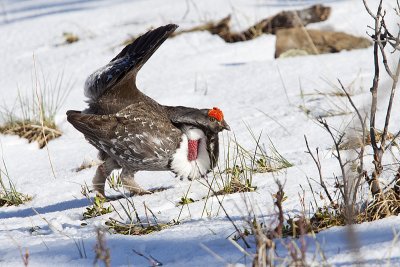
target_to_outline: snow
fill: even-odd
[[[333,8],[331,16],[326,22],[310,24],[309,28],[342,31],[359,36],[366,36],[367,26],[373,24],[360,1],[205,0],[201,1],[166,0],[106,1],[55,0],[22,1],[2,0],[0,4],[1,63],[0,68],[1,93],[0,102],[12,107],[18,94],[18,88],[23,92],[30,92],[35,84],[35,70],[52,83],[63,72],[65,81],[73,82],[72,90],[56,117],[56,121],[63,133],[61,137],[50,142],[47,149],[40,150],[37,145],[15,136],[0,135],[2,156],[8,171],[18,191],[33,196],[32,200],[23,205],[0,208],[0,266],[22,266],[21,251],[29,250],[29,266],[91,266],[95,257],[93,249],[96,242],[95,229],[116,213],[109,214],[83,221],[82,214],[90,203],[81,193],[81,185],[90,184],[95,172],[95,167],[78,172],[74,171],[85,160],[96,159],[96,150],[66,121],[65,110],[81,110],[87,107],[83,93],[84,82],[89,75],[112,59],[124,47],[120,44],[132,35],[143,33],[150,27],[173,22],[185,29],[210,20],[218,20],[231,12],[233,29],[241,29],[282,10],[302,8],[315,3],[325,3]],[[280,172],[255,175],[253,183],[257,188],[256,192],[228,195],[220,198],[230,217],[242,228],[249,213],[248,201],[261,221],[272,222],[275,215],[272,194],[276,192],[275,178],[285,183],[285,192],[288,198],[284,203],[284,210],[291,215],[301,211],[299,196],[302,192],[301,186],[306,190],[305,203],[313,200],[305,177],[318,178],[318,172],[310,156],[305,153],[304,134],[308,138],[311,148],[320,147],[321,161],[328,185],[333,190],[333,173],[340,174],[339,167],[331,152],[332,142],[328,134],[297,107],[304,104],[315,115],[322,115],[331,110],[352,111],[349,103],[344,99],[314,95],[301,96],[301,90],[306,94],[331,91],[338,78],[347,86],[352,84],[355,91],[354,100],[360,108],[368,111],[369,93],[373,75],[372,48],[324,55],[279,59],[274,59],[275,36],[265,35],[251,41],[229,44],[205,31],[180,35],[166,41],[140,71],[137,82],[142,91],[162,104],[190,106],[202,108],[218,107],[222,110],[239,143],[251,151],[255,145],[246,125],[257,135],[262,131],[262,143],[269,147],[268,136],[280,153],[295,166]],[[150,266],[148,261],[134,253],[133,249],[148,256],[152,256],[166,266],[219,266],[229,264],[251,266],[251,258],[245,255],[227,239],[236,231],[213,196],[205,203],[208,189],[198,181],[181,181],[168,172],[141,172],[136,175],[137,182],[146,189],[166,187],[164,191],[132,198],[140,215],[144,214],[143,201],[156,215],[160,222],[167,222],[178,218],[182,223],[156,233],[140,236],[106,235],[106,244],[110,248],[112,266]],[[378,221],[354,226],[360,252],[356,255],[347,239],[348,229],[341,227],[334,227],[307,239],[308,254],[312,256],[319,246],[330,264],[338,266],[356,265],[357,260],[366,265],[400,264],[400,251],[396,236],[400,230],[399,217],[391,217]],[[328,118],[329,123],[342,130],[352,118],[351,114]],[[387,94],[382,93],[377,119],[377,126],[383,123]],[[81,37],[78,42],[68,45],[63,44],[62,32],[71,32]],[[183,208],[175,205],[187,193],[196,201]],[[392,122],[400,121],[400,98],[394,102],[395,110],[392,114]],[[221,137],[221,154],[226,149],[228,136],[233,137],[232,133],[223,133]],[[382,74],[381,83],[383,87],[390,87],[388,77]],[[276,251],[280,256],[288,252],[280,245]],[[255,242],[250,237],[251,248],[247,251],[254,254]],[[398,125],[391,123],[390,132],[398,132]],[[118,211],[123,212],[118,201],[111,201]],[[87,257],[80,257],[79,249],[86,252]],[[388,22],[393,25],[399,20],[395,17]],[[315,183],[313,188],[319,192],[321,188]],[[388,8],[394,7],[392,3],[386,3]],[[119,195],[113,191],[107,191],[111,195]]]

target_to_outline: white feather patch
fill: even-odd
[[[108,72],[112,67],[114,65],[110,64],[108,64],[100,68],[93,73],[86,79],[84,87],[84,95],[90,99],[90,100],[94,101],[100,97],[103,94],[106,87],[102,88],[97,88],[95,85],[96,82],[104,72]]]
[[[186,131],[182,136],[182,140],[179,147],[174,155],[171,164],[171,168],[177,175],[185,178],[196,179],[200,178],[203,174],[204,176],[211,167],[210,159],[207,151],[206,144],[206,137],[203,131],[199,129],[193,129],[193,128]],[[188,159],[188,140],[200,140],[198,148],[198,156],[196,160],[190,161]]]

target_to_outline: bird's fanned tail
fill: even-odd
[[[128,45],[114,58],[105,66],[92,73],[87,79],[85,83],[85,88],[84,92],[85,96],[89,98],[89,103],[96,102],[99,98],[110,90],[115,90],[114,86],[125,77],[129,73],[130,84],[131,84],[130,88],[122,87],[116,87],[118,91],[122,88],[125,90],[132,90],[136,89],[135,80],[136,82],[136,74],[140,69],[159,47],[170,35],[178,26],[174,24],[169,24],[148,32],[145,34],[139,37],[132,43]]]

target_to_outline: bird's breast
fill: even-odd
[[[190,140],[189,138],[188,143],[188,160],[191,161],[196,160],[198,157],[198,151],[200,140],[201,139],[195,140]]]
[[[205,134],[199,129],[190,129],[183,134],[179,147],[173,155],[171,165],[171,169],[179,176],[184,178],[195,179],[199,178],[204,175],[210,170],[211,164],[209,155],[207,149],[207,140]]]

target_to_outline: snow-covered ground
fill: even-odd
[[[35,69],[50,83],[63,73],[65,81],[74,83],[71,92],[56,117],[56,121],[63,133],[62,137],[50,142],[47,149],[38,149],[37,145],[15,136],[0,136],[4,162],[17,190],[34,198],[20,207],[0,207],[0,266],[22,266],[20,250],[29,249],[29,266],[89,266],[93,264],[96,239],[95,228],[101,226],[111,216],[117,218],[115,213],[87,220],[84,227],[82,214],[91,203],[81,194],[81,185],[90,184],[95,171],[95,167],[78,172],[74,171],[83,161],[96,158],[96,151],[66,120],[65,111],[69,109],[80,110],[86,108],[83,87],[86,77],[114,57],[122,48],[121,43],[130,36],[145,32],[147,28],[173,22],[185,29],[208,20],[216,20],[232,13],[234,29],[241,29],[284,9],[302,8],[315,3],[324,3],[332,7],[331,17],[325,22],[309,25],[309,28],[342,31],[359,36],[366,36],[367,26],[372,22],[360,1],[209,0],[195,1],[173,0],[100,1],[60,0],[43,0],[33,1],[1,0],[0,5],[0,82],[0,99],[6,106],[13,106],[19,90],[27,93],[34,87]],[[318,179],[318,173],[310,156],[305,153],[304,134],[313,148],[320,147],[324,174],[332,190],[334,173],[339,174],[339,168],[331,153],[332,143],[328,134],[298,107],[304,104],[315,116],[342,110],[351,112],[350,106],[344,98],[300,94],[331,91],[338,78],[347,86],[353,87],[356,104],[368,111],[369,91],[373,75],[372,48],[324,55],[279,59],[274,59],[275,36],[264,35],[252,41],[228,44],[206,32],[182,34],[165,42],[140,72],[137,82],[142,91],[162,104],[221,108],[239,143],[248,149],[254,149],[255,145],[246,125],[257,135],[262,132],[261,142],[268,148],[270,138],[280,153],[295,166],[278,173],[256,174],[253,182],[258,188],[253,193],[227,195],[223,199],[223,204],[229,215],[240,227],[246,226],[245,220],[249,212],[249,201],[260,219],[270,221],[275,215],[272,194],[276,192],[275,178],[285,183],[285,192],[288,198],[284,203],[284,210],[290,214],[301,211],[299,195],[304,187],[306,204],[313,199],[305,176]],[[146,259],[135,254],[133,250],[153,257],[166,266],[220,266],[228,263],[250,265],[252,259],[244,254],[227,239],[235,230],[214,197],[205,202],[208,189],[199,182],[181,181],[168,172],[144,172],[137,175],[137,181],[146,188],[166,187],[166,190],[149,195],[132,197],[139,214],[144,216],[143,201],[156,214],[159,221],[166,222],[177,219],[181,210],[180,224],[153,234],[139,236],[107,235],[106,241],[111,253],[111,266],[150,266]],[[316,251],[323,251],[330,264],[341,266],[356,264],[357,259],[368,265],[400,264],[400,247],[395,236],[400,230],[400,218],[392,217],[380,221],[354,226],[359,246],[357,258],[347,238],[348,232],[344,227],[335,227],[307,239],[310,260]],[[342,130],[354,116],[350,114],[328,118],[329,123]],[[63,44],[62,32],[71,32],[79,36],[79,41],[69,45]],[[376,125],[382,125],[386,93],[382,93]],[[398,122],[400,118],[400,98],[396,98],[391,122]],[[175,205],[189,191],[188,196],[197,201],[182,208]],[[389,89],[389,79],[382,74],[381,85]],[[250,237],[248,253],[254,253],[255,245]],[[398,124],[391,123],[390,132],[398,132]],[[395,1],[385,1],[388,8],[394,7]],[[87,257],[81,257],[78,247],[86,251]],[[398,18],[387,18],[393,26]],[[282,255],[285,250],[278,245],[278,254]],[[112,204],[121,212],[118,200]],[[321,191],[316,183],[313,189]]]

